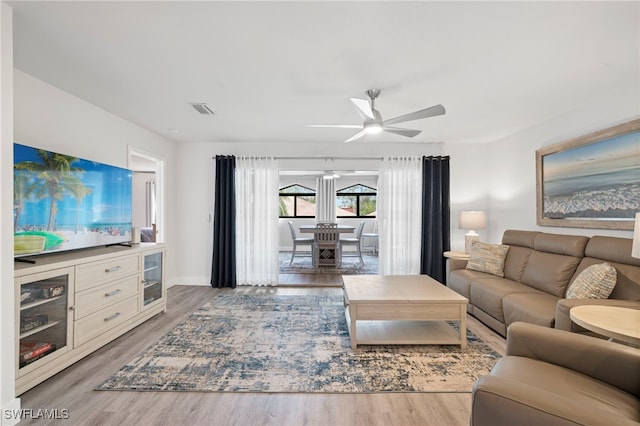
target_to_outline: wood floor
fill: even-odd
[[[469,393],[379,393],[375,394],[227,393],[152,392],[97,391],[92,390],[129,360],[176,326],[179,322],[219,291],[289,294],[342,294],[340,287],[296,286],[292,282],[287,286],[217,290],[209,287],[187,286],[174,286],[168,290],[168,308],[166,313],[155,317],[79,362],[20,396],[23,409],[44,410],[68,410],[69,420],[24,419],[20,424],[54,425],[188,425],[192,426],[207,425],[402,425],[469,425],[471,397]],[[469,316],[468,327],[503,355],[505,346],[504,339]]]

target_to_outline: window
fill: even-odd
[[[315,217],[316,207],[316,191],[300,185],[294,184],[281,188],[279,191],[279,217],[284,218],[311,218]]]
[[[376,217],[376,213],[377,209],[376,204],[376,189],[360,184],[356,184],[337,191],[336,196],[337,217],[345,218],[354,217]]]

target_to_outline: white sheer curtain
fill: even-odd
[[[235,187],[236,195],[236,277],[238,285],[277,285],[279,276],[278,247],[278,172],[277,161],[273,158],[236,157]]]
[[[331,223],[336,222],[336,188],[335,179],[330,179],[318,178],[316,181],[316,222],[326,222]]]
[[[379,275],[408,275],[420,273],[421,235],[422,161],[420,157],[384,158],[380,163],[377,199],[377,215],[379,230]]]

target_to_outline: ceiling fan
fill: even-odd
[[[356,129],[362,129],[344,142],[351,142],[360,138],[368,134],[375,134],[383,131],[392,133],[407,137],[414,137],[420,133],[420,130],[416,130],[390,126],[388,125],[399,123],[441,115],[445,114],[445,108],[440,104],[410,113],[386,120],[383,120],[379,111],[375,109],[375,100],[381,92],[377,89],[371,89],[366,91],[366,93],[369,99],[350,98],[358,113],[364,121],[362,125],[306,125],[310,127],[353,128]]]

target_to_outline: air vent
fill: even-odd
[[[213,115],[214,113],[206,103],[191,103],[190,105],[197,111],[201,114],[204,115]]]

